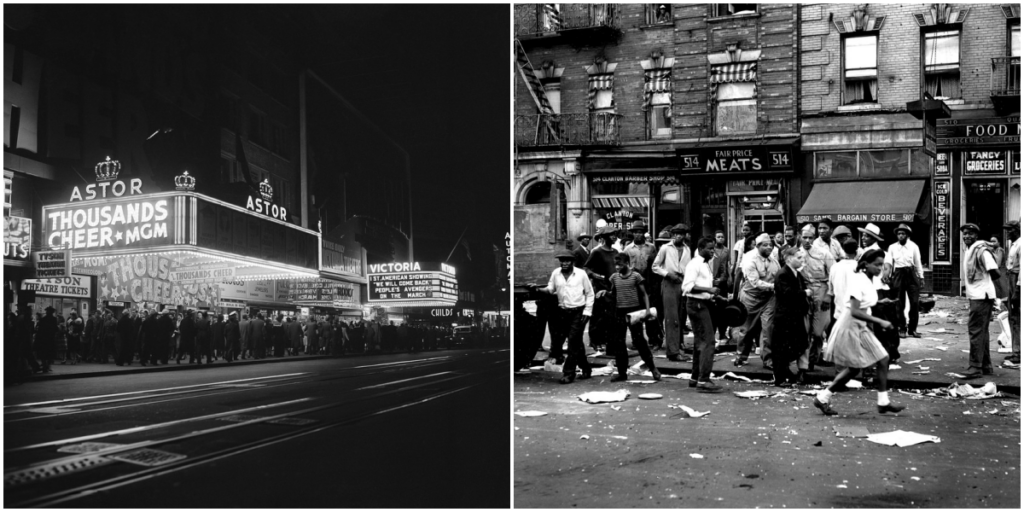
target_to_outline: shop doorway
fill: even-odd
[[[966,222],[977,224],[982,230],[982,239],[986,240],[990,237],[1001,233],[1007,203],[1006,192],[1007,180],[965,180],[965,200],[966,210],[965,214]]]

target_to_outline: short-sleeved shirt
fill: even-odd
[[[878,299],[877,291],[873,283],[866,273],[862,272],[855,272],[848,280],[844,301],[846,309],[850,308],[851,303],[851,299],[858,299],[861,308],[865,310],[867,314],[871,314],[871,306],[877,305]]]
[[[831,268],[829,276],[829,291],[834,298],[833,303],[835,306],[834,318],[838,319],[842,313],[848,306],[848,294],[849,283],[856,270],[857,262],[853,260],[847,259],[835,263]]]
[[[610,278],[615,291],[616,301],[617,308],[640,308],[640,303],[639,296],[637,290],[638,284],[642,284],[644,281],[643,277],[637,272],[631,269],[629,274],[624,276],[619,272],[615,272]]]
[[[974,243],[967,251],[963,258],[961,263],[966,285],[966,295],[969,300],[979,300],[992,299],[996,298],[996,293],[994,285],[988,271],[999,269],[990,251],[984,251],[981,255],[985,272],[980,273],[980,278],[972,282],[968,276],[970,270],[969,266],[974,264],[975,252],[982,249],[986,242],[979,240]]]

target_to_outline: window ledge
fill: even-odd
[[[861,103],[863,104],[843,105],[838,107],[838,112],[847,112],[864,111],[881,110],[881,106],[877,103]]]
[[[637,27],[642,30],[664,28],[671,28],[675,25],[673,22],[662,22],[664,23],[642,24]]]
[[[742,14],[736,15],[709,17],[706,22],[720,22],[730,20],[739,19],[756,18],[760,17],[760,13],[751,13],[749,14]]]
[[[960,98],[958,99],[942,99],[942,100],[947,106],[950,105],[964,105],[964,99]]]

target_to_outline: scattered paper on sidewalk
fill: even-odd
[[[652,400],[659,399],[663,397],[663,395],[655,393],[646,393],[638,395],[638,398],[648,400]]]
[[[958,373],[953,372],[949,372],[944,375],[949,376],[956,378],[966,378],[966,376]]]
[[[899,430],[891,432],[874,434],[868,435],[867,439],[872,442],[889,446],[894,446],[905,447],[928,442],[940,443],[941,439],[935,436],[931,436],[917,433]]]
[[[691,453],[690,456],[692,458],[699,459],[703,459],[704,457],[703,455],[699,454]]]
[[[751,379],[747,377],[743,376],[739,376],[735,374],[732,372],[728,372],[721,377],[734,380],[737,380],[747,382],[751,382]]]
[[[942,339],[933,337],[926,337],[925,340],[934,341],[943,341]]]
[[[933,347],[934,349],[942,351],[945,351],[949,348],[945,347]]]
[[[606,376],[611,375],[615,373],[615,369],[611,366],[604,366],[592,369],[591,376]]]
[[[1016,364],[1011,361],[1007,359],[1006,361],[1005,359],[1002,366],[1006,368],[1016,369],[1020,369],[1020,364]]]
[[[987,399],[1000,397],[1003,395],[997,389],[996,385],[992,382],[989,382],[980,388],[976,388],[968,384],[952,384],[941,392],[953,398],[982,399]]]
[[[653,384],[657,381],[651,380],[627,380],[626,382],[630,384]]]
[[[846,387],[849,389],[861,389],[864,387],[862,382],[859,382],[861,381],[855,379],[851,379],[851,380],[847,382]]]
[[[678,405],[670,404],[669,407],[672,408],[680,409],[690,417],[693,418],[698,418],[710,414],[710,411],[704,412],[699,412],[687,406],[683,405]]]
[[[675,375],[675,378],[682,380],[690,380],[691,376],[691,373],[680,373]]]
[[[578,399],[588,403],[594,404],[608,402],[618,402],[625,401],[630,394],[629,391],[623,389],[612,392],[598,391],[586,393],[578,396]]]
[[[895,364],[891,364],[888,366],[888,370],[892,371],[893,370],[899,370],[903,368],[899,365]]]
[[[587,440],[589,439],[589,435],[581,435],[580,438],[582,440]]]
[[[537,411],[518,411],[513,414],[523,417],[534,417],[543,416],[548,414],[547,412]]]
[[[755,400],[763,398],[767,398],[775,396],[783,393],[774,393],[764,390],[753,390],[749,391],[738,391],[733,394],[741,398],[745,398]]]
[[[1012,348],[1008,347],[1001,347],[998,349],[998,353],[1012,353]]]
[[[925,375],[930,374],[930,371],[915,371],[910,373],[913,375]]]
[[[838,437],[867,438],[870,434],[865,426],[834,426],[833,429]]]
[[[916,364],[927,361],[941,361],[941,359],[937,358],[924,358],[920,359],[911,361],[907,361],[904,363],[909,364]]]
[[[930,370],[930,367],[920,366],[918,366],[918,369],[924,371]]]
[[[550,359],[545,362],[543,369],[548,372],[562,373],[563,369],[563,365],[556,364],[553,359]]]
[[[937,333],[944,333],[948,331],[944,328],[939,328],[937,329],[933,329],[928,332]]]

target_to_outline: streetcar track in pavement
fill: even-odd
[[[396,406],[389,407],[360,415],[354,418],[341,419],[330,423],[300,428],[296,431],[279,434],[210,453],[186,458],[163,465],[144,469],[130,473],[41,496],[37,496],[10,506],[15,507],[35,507],[52,506],[90,496],[97,493],[111,490],[212,462],[251,451],[331,429],[336,427],[350,425],[369,418],[421,404],[460,392],[481,384],[476,383],[456,389],[445,391]]]

